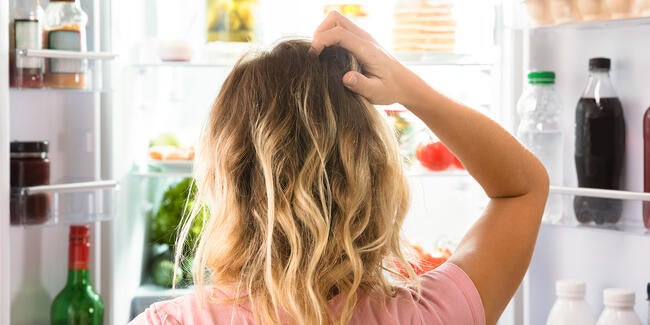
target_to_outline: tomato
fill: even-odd
[[[452,165],[456,168],[464,170],[465,169],[461,161],[455,156],[453,156],[453,158]]]
[[[434,171],[440,171],[445,170],[452,165],[454,156],[451,153],[442,142],[437,141],[431,143],[418,145],[415,152],[416,157],[425,168]]]

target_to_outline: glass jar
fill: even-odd
[[[89,18],[76,0],[50,0],[45,10],[45,26],[44,41],[46,49],[83,52],[87,51],[86,38],[86,26]],[[45,77],[45,86],[53,88],[86,88],[86,82],[87,60],[75,59],[53,59],[48,59]]]
[[[16,53],[16,49],[33,49],[38,50],[42,49],[43,10],[38,0],[22,0],[20,1],[15,1],[11,16],[12,20],[9,27],[10,31],[10,86],[22,88],[39,88],[43,87],[43,79],[44,59],[35,57],[24,57]]]
[[[208,42],[216,41],[239,42],[251,42],[256,40],[255,34],[256,30],[257,20],[256,16],[258,4],[258,0],[206,0],[206,29]]]
[[[411,113],[405,109],[392,106],[384,110],[388,120],[389,125],[392,127],[398,143],[400,155],[405,166],[410,166],[413,164],[415,157],[415,147],[417,143],[416,135],[418,127],[417,124],[417,118]]]
[[[10,203],[10,218],[12,224],[38,224],[46,222],[49,217],[50,198],[48,194],[36,194],[24,196],[21,190],[25,187],[44,185],[50,184],[50,162],[48,158],[48,149],[49,145],[47,141],[29,142],[21,142],[15,141],[10,143],[10,184],[12,191]]]

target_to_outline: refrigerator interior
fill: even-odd
[[[115,299],[115,318],[118,323],[128,320],[153,302],[186,293],[188,289],[169,290],[152,284],[149,262],[153,251],[149,242],[150,221],[159,209],[161,197],[170,186],[191,175],[191,165],[153,161],[147,157],[148,144],[161,134],[173,134],[186,146],[194,143],[220,86],[237,57],[249,49],[248,45],[215,43],[205,45],[204,2],[179,3],[170,0],[129,3],[113,1],[113,51],[121,54],[112,67],[112,77],[117,89],[113,98],[113,124],[118,127],[112,137],[114,147],[113,168],[121,178],[120,209],[115,223],[115,283],[120,283],[120,297]],[[504,36],[500,34],[503,15],[499,1],[459,1],[455,14],[458,19],[456,53],[448,54],[403,57],[407,64],[428,82],[454,98],[480,110],[497,120],[509,118],[501,109],[503,76],[500,49]],[[475,182],[463,171],[453,170],[437,173],[427,172],[417,164],[407,172],[412,191],[412,207],[403,230],[406,238],[432,252],[436,246],[456,243],[479,214],[485,198]],[[323,7],[326,1],[311,1],[283,0],[279,1],[260,1],[259,42],[256,46],[267,47],[284,38],[309,36],[324,16]],[[396,1],[367,2],[368,19],[362,22],[386,48],[390,48],[392,11]],[[159,59],[160,44],[177,37],[192,45],[193,54],[190,62],[170,62]]]
[[[650,47],[647,40],[650,36],[650,18],[641,18],[617,21],[595,22],[536,28],[530,31],[527,50],[528,68],[533,69],[551,70],[556,72],[556,88],[562,108],[562,116],[565,159],[564,164],[564,186],[577,187],[577,179],[573,157],[574,153],[575,109],[588,79],[588,60],[592,57],[604,56],[612,59],[611,80],[622,104],[626,126],[626,145],[621,190],[643,193],[643,142],[642,115],[650,103],[648,88],[650,81]],[[555,299],[554,284],[556,280],[567,279],[585,280],[587,287],[586,300],[597,317],[603,309],[602,290],[611,287],[631,288],[636,294],[635,310],[644,320],[648,314],[646,285],[650,280],[650,261],[647,257],[650,246],[650,237],[642,225],[641,200],[624,200],[621,222],[613,229],[602,227],[578,226],[573,213],[573,195],[562,195],[564,206],[564,219],[561,225],[543,225],[528,275],[527,312],[530,324],[543,324]]]

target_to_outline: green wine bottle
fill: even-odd
[[[104,306],[101,297],[96,293],[89,280],[89,273],[88,269],[89,261],[89,231],[88,226],[71,226],[69,240],[69,265],[67,284],[55,298],[51,307],[51,324],[56,325],[101,325],[103,322],[103,314]]]

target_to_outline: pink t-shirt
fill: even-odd
[[[480,297],[473,283],[463,270],[451,263],[445,263],[436,269],[421,276],[422,287],[421,297],[418,301],[416,291],[405,289],[400,289],[395,297],[387,298],[384,306],[374,302],[366,294],[359,294],[357,305],[352,317],[350,324],[461,324],[465,325],[478,324],[485,325],[485,318],[484,311]],[[254,315],[243,307],[235,307],[231,304],[208,303],[205,309],[201,308],[196,294],[190,294],[172,300],[159,302],[154,304],[133,320],[130,324],[254,324]],[[339,302],[334,297],[331,303],[335,305]]]

